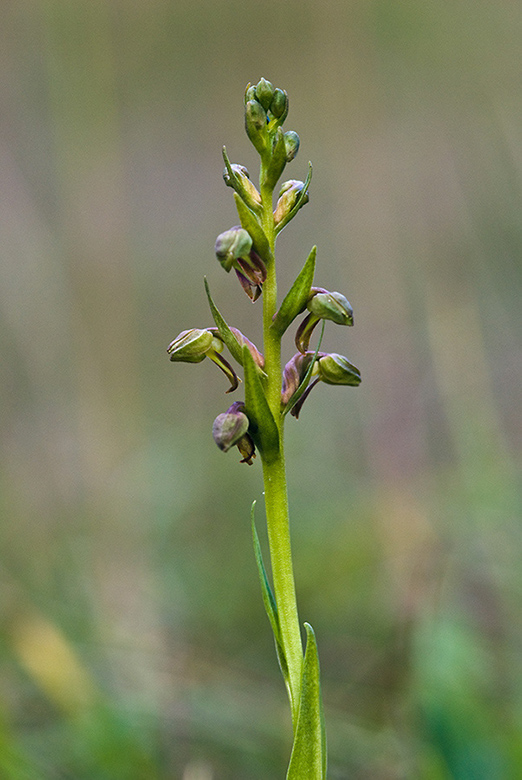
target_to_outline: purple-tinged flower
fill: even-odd
[[[297,180],[288,180],[282,185],[274,214],[274,223],[276,228],[286,221],[292,211],[297,203],[305,186],[304,182]],[[300,203],[301,207],[307,203],[310,198],[306,192]]]
[[[255,302],[261,294],[263,284],[266,279],[266,265],[252,247],[252,239],[248,232],[239,226],[236,226],[219,235],[216,240],[215,247],[216,256],[223,267],[227,272],[234,268],[241,285],[251,300]]]
[[[249,423],[248,417],[244,412],[245,406],[243,402],[237,401],[229,407],[227,411],[217,416],[213,424],[213,437],[217,445],[222,451],[226,452],[235,444],[238,448],[242,457],[241,461],[251,465],[255,454],[255,447],[251,438],[248,433]]]
[[[358,386],[361,381],[360,371],[343,356],[336,353],[330,353],[318,352],[311,373],[308,378],[309,382],[303,391],[303,382],[309,369],[315,353],[309,351],[303,354],[298,351],[284,367],[281,400],[283,410],[291,403],[290,412],[294,417],[298,418],[304,402],[317,383],[321,381],[327,384],[338,385]]]

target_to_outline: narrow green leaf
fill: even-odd
[[[278,428],[268,404],[257,368],[248,347],[244,344],[242,363],[244,367],[245,395],[246,412],[251,424],[251,433],[265,460],[269,461],[279,450],[279,435]]]
[[[320,686],[320,674],[316,640],[312,627],[306,622],[307,642],[303,666],[299,710],[292,752],[286,780],[325,780],[327,759],[326,752],[326,738]]]
[[[303,267],[283,301],[279,309],[271,326],[281,337],[288,327],[295,318],[304,308],[309,298],[314,275],[317,246],[314,246],[311,251]]]
[[[212,298],[207,280],[205,276],[204,280],[205,288],[210,308],[214,321],[219,333],[234,359],[241,365],[243,365],[243,358],[242,347],[230,329],[230,328],[217,308]]]
[[[254,501],[251,508],[251,515],[252,531],[254,550],[261,586],[264,606],[271,625],[274,637],[279,664],[288,690],[290,691],[288,667],[281,640],[279,618],[276,603],[270,587],[266,570],[264,566],[259,539],[255,525],[255,511],[256,501]]]
[[[255,556],[261,584],[263,600],[266,612],[270,622],[276,641],[280,643],[280,629],[276,603],[271,590],[262,557],[259,539],[255,524],[255,511],[256,501],[253,501],[251,509],[251,519],[253,540]]]
[[[268,240],[254,213],[249,209],[235,191],[234,197],[241,225],[251,236],[253,243],[253,247],[263,260],[268,261],[272,259],[272,254]]]
[[[325,326],[325,319],[322,322],[321,332],[317,347],[315,351],[313,359],[301,383],[286,405],[282,413],[284,416],[289,413],[306,390],[308,386],[316,359],[323,339]]]

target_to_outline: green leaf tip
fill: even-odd
[[[307,634],[307,642],[303,665],[299,710],[292,752],[286,780],[326,780],[327,759],[326,750],[326,741],[320,684],[320,671],[316,640],[314,632],[310,624],[304,623]]]
[[[246,412],[252,425],[251,433],[258,448],[264,460],[268,462],[279,452],[279,431],[267,401],[259,373],[248,347],[244,344],[242,362],[244,369],[245,391],[245,400]]]
[[[303,267],[283,301],[280,308],[276,314],[273,322],[270,327],[281,336],[282,336],[292,322],[304,309],[310,296],[314,276],[317,247],[314,245]]]
[[[206,276],[204,280],[205,289],[213,319],[218,330],[224,342],[234,359],[241,365],[243,365],[243,355],[241,346],[223,317],[216,306],[211,295],[209,286]]]
[[[252,239],[253,243],[253,247],[259,256],[266,262],[273,260],[273,257],[267,237],[256,216],[252,210],[245,204],[239,195],[235,191],[234,197],[239,218],[242,228],[248,232]]]

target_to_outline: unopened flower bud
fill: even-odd
[[[274,220],[276,228],[286,218],[294,207],[304,187],[304,182],[296,180],[289,180],[282,185],[274,214]],[[307,192],[301,204],[302,205],[308,202],[308,195]]]
[[[213,344],[214,338],[213,334],[207,329],[191,329],[182,332],[172,341],[167,350],[171,361],[198,363],[203,361]]]
[[[233,172],[238,176],[243,176],[249,179],[249,173],[246,167],[242,165],[238,164],[232,164],[231,167]],[[226,166],[223,171],[223,178],[227,186],[233,186],[232,180]]]
[[[261,78],[255,88],[255,95],[258,102],[262,105],[265,110],[268,110],[271,104],[274,94],[274,88],[272,84],[268,81],[263,78]]]
[[[246,167],[238,164],[232,164],[231,168],[235,176],[235,180],[233,180],[226,166],[223,172],[223,177],[226,185],[234,188],[249,207],[255,209],[261,206],[261,196],[255,185],[251,182],[248,171]]]
[[[297,154],[299,149],[300,141],[298,134],[294,131],[288,131],[284,133],[284,139],[286,151],[286,161],[289,162],[293,160]]]
[[[264,369],[264,357],[257,348],[255,344],[248,339],[240,330],[234,327],[229,327],[241,347],[245,345],[247,346],[251,354],[254,361],[259,368]]]
[[[281,399],[282,406],[285,407],[299,387],[309,368],[314,354],[310,352],[306,354],[296,353],[285,366],[283,372]]]
[[[255,86],[253,86],[249,84],[245,92],[245,103],[251,100],[255,100],[256,98],[256,91]]]
[[[248,418],[244,412],[244,403],[239,401],[233,404],[225,413],[218,415],[213,424],[213,437],[217,445],[222,451],[226,452],[241,439],[248,430],[249,424]]]
[[[248,257],[252,246],[252,239],[247,231],[239,226],[236,226],[218,235],[215,244],[215,252],[218,259],[225,270],[229,272],[238,258],[244,257]]]
[[[343,356],[335,353],[323,354],[318,360],[318,369],[321,380],[327,384],[357,386],[361,383],[361,375],[358,369]]]
[[[275,119],[279,119],[287,115],[288,109],[288,98],[286,92],[276,87],[269,109]]]
[[[345,296],[338,292],[330,292],[317,287],[318,291],[308,301],[307,308],[312,314],[321,319],[326,319],[342,325],[353,325],[353,311],[351,306]]]
[[[250,100],[246,103],[245,112],[245,128],[248,136],[257,151],[261,153],[265,150],[267,141],[267,133],[266,129],[267,121],[267,117],[266,112],[262,105],[256,100]]]
[[[252,249],[248,256],[239,258],[234,264],[237,276],[242,287],[254,303],[262,293],[262,286],[266,279],[267,271],[265,264],[256,252]]]

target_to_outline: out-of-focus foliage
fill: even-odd
[[[298,422],[289,420],[287,439],[300,617],[313,623],[320,644],[332,779],[502,780],[522,776],[522,529],[521,525],[522,355],[520,304],[522,272],[522,114],[520,106],[522,11],[509,0],[309,1],[21,0],[2,4],[0,30],[0,334],[2,358],[0,468],[0,776],[7,778],[266,780],[282,776],[291,738],[285,700],[258,586],[249,525],[249,503],[262,500],[259,463],[248,469],[214,447],[211,421],[230,404],[210,360],[195,366],[169,363],[165,347],[182,328],[211,326],[202,279],[207,274],[217,305],[230,322],[255,341],[251,304],[212,255],[215,236],[235,223],[231,194],[221,181],[223,142],[233,162],[255,165],[242,126],[242,88],[264,76],[285,86],[291,97],[288,127],[299,132],[302,147],[291,174],[304,179],[307,158],[315,164],[310,205],[278,243],[283,291],[303,264],[313,243],[318,243],[320,286],[344,292],[355,309],[354,329],[326,328],[325,347],[348,354],[362,371],[363,385],[349,394],[324,385],[312,394]]]

